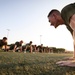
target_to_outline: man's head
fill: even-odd
[[[43,44],[41,44],[41,47],[43,47]]]
[[[7,42],[7,37],[3,37],[3,42]]]
[[[48,17],[48,19],[52,26],[56,27],[55,28],[59,26],[61,24],[62,24],[63,21],[61,15],[59,11],[55,9],[54,9],[50,11],[47,17]]]
[[[23,42],[23,40],[21,40],[20,43],[21,45]]]
[[[32,41],[30,41],[30,44],[32,44]]]

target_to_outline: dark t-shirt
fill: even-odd
[[[25,46],[27,47],[25,48],[30,48],[32,45],[29,43],[28,42]]]
[[[18,42],[17,42],[14,44],[18,46],[16,47],[19,47],[23,45]]]
[[[73,34],[73,30],[72,29],[69,25],[70,19],[75,13],[75,3],[71,3],[73,4],[70,4],[64,7],[61,11],[61,16],[63,19],[67,28],[71,33],[72,34]]]
[[[23,46],[18,42],[14,43],[16,44],[12,44],[11,43],[10,50],[13,50],[15,46],[16,45],[17,45],[17,47]]]
[[[0,40],[0,47],[4,46],[2,45],[7,45],[7,42],[3,42],[3,40]]]
[[[38,46],[39,50],[39,52],[42,52],[44,49],[44,47],[42,46]]]

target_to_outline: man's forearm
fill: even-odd
[[[75,32],[73,30],[73,39],[74,43],[73,41],[74,48],[74,52],[72,53],[74,53],[73,56],[75,59]]]
[[[75,58],[75,43],[74,46],[74,53],[73,57]]]
[[[17,47],[17,46],[15,44],[14,49],[15,52]]]

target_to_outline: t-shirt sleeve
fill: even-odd
[[[17,45],[19,43],[17,42],[14,44]]]
[[[18,42],[17,42],[14,44],[18,46],[17,47],[21,46],[23,45]]]
[[[61,11],[61,16],[67,25],[69,25],[70,19],[72,16],[73,15],[75,14],[75,3],[71,3],[73,4],[70,4],[64,7]]]

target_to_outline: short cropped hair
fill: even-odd
[[[32,41],[29,42],[32,43]]]
[[[22,43],[23,43],[23,40],[19,41]]]
[[[7,40],[7,37],[3,37],[3,40]]]
[[[49,17],[53,12],[57,12],[57,14],[61,14],[59,13],[61,12],[56,9],[54,9],[50,11],[47,17]]]

